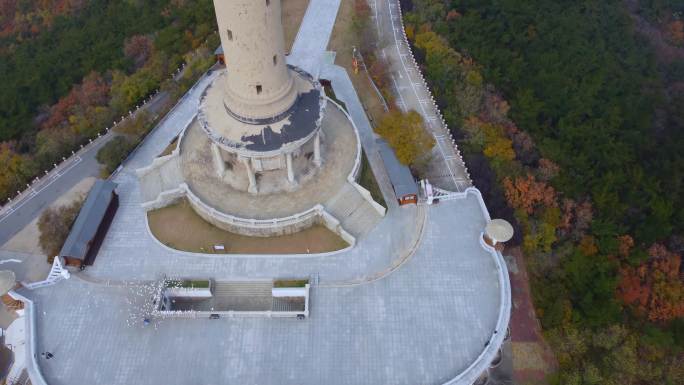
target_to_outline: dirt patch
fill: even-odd
[[[38,216],[6,243],[1,248],[6,250],[40,255],[44,255],[38,241],[40,234],[37,224],[39,218]],[[49,206],[53,208],[69,204],[80,197],[85,197],[97,179],[93,177],[89,177],[82,180],[61,196]]]
[[[354,2],[350,0],[346,0],[341,2],[334,27],[329,44],[328,50],[336,52],[336,56],[335,63],[345,68],[350,76],[359,97],[367,113],[373,127],[385,113],[383,105],[378,95],[372,86],[367,73],[359,69],[359,73],[355,73],[352,63],[352,46],[358,46],[359,35],[357,36],[352,26],[354,13]]]
[[[238,254],[296,254],[319,253],[340,250],[349,245],[338,236],[323,226],[317,225],[292,235],[265,238],[242,236],[219,229],[205,221],[198,215],[194,211],[186,201],[182,201],[161,209],[150,211],[148,217],[150,228],[155,237],[168,246],[178,250],[205,253]],[[223,245],[226,249],[218,252],[213,249],[213,245]]]
[[[309,3],[309,0],[282,0],[282,22],[284,30],[285,44],[286,53],[290,51],[295,39],[300,26]]]
[[[530,380],[535,381],[542,381],[545,377],[546,366],[543,349],[538,343],[532,342],[512,342],[513,362],[513,367],[516,374],[516,380],[522,384],[528,384]]]

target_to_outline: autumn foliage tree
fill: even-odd
[[[9,142],[0,143],[0,196],[4,196],[15,195],[17,190],[23,190],[22,182],[34,172],[32,163],[28,158],[17,153]]]
[[[416,112],[412,110],[407,113],[394,109],[385,115],[376,129],[376,132],[386,140],[395,152],[398,159],[403,165],[412,165],[420,158],[426,156],[431,150],[435,144],[434,138],[426,131],[422,117]]]
[[[522,210],[528,214],[532,214],[536,208],[541,206],[548,207],[553,207],[557,206],[555,189],[544,182],[538,181],[529,173],[526,177],[517,177],[513,179],[506,177],[503,181],[504,189],[507,200],[513,208]]]
[[[684,44],[684,20],[674,20],[667,25],[667,30],[669,37],[672,41],[674,43],[679,45]]]
[[[548,181],[554,178],[560,172],[560,167],[554,162],[549,159],[545,158],[541,158],[539,161],[538,176],[542,181]]]
[[[469,143],[481,149],[485,156],[492,161],[494,167],[504,163],[509,163],[515,159],[516,154],[512,146],[512,142],[507,136],[504,129],[501,125],[485,121],[475,116],[470,116],[465,122],[463,128],[468,137]]]
[[[141,35],[134,35],[125,41],[124,46],[124,53],[126,57],[134,63],[134,69],[140,68],[145,64],[152,54],[153,48],[153,41],[149,36]]]
[[[52,25],[56,17],[74,12],[84,7],[86,0],[54,0],[32,1],[6,0],[0,0],[0,38],[4,38],[13,36],[16,40],[20,40],[33,37]]]
[[[353,1],[354,11],[352,18],[352,23],[351,28],[354,35],[357,38],[356,43],[363,55],[367,57],[367,59],[372,59],[374,48],[373,44],[375,33],[373,26],[370,21],[371,11],[369,4],[366,0],[348,0]]]
[[[41,124],[41,129],[48,129],[64,128],[70,125],[78,114],[84,115],[88,114],[89,110],[99,106],[104,106],[108,103],[109,85],[103,77],[98,72],[92,72],[84,78],[81,84],[74,86],[71,91],[50,108],[47,116]]]
[[[637,314],[645,316],[649,320],[655,322],[666,322],[678,317],[684,317],[684,283],[680,277],[681,256],[673,253],[660,244],[655,244],[648,249],[649,259],[645,262],[635,267],[624,265],[620,270],[620,279],[618,289],[618,296],[626,305],[631,305]]]

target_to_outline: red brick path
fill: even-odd
[[[506,250],[506,254],[512,256],[515,264],[509,269],[510,275],[513,305],[510,324],[511,332],[511,341],[514,347],[514,379],[517,385],[545,383],[545,376],[556,370],[557,364],[552,351],[543,338],[541,331],[541,326],[536,316],[532,300],[525,261],[520,248],[516,247]],[[526,368],[522,365],[516,365],[515,347],[517,342],[521,345],[536,345],[537,350],[541,352],[544,368]],[[517,357],[519,363],[524,357]]]

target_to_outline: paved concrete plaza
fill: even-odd
[[[400,268],[377,281],[351,286],[328,286],[324,279],[312,290],[311,317],[304,321],[277,319],[170,319],[146,328],[139,324],[127,326],[132,314],[136,314],[136,289],[87,283],[76,278],[30,293],[37,307],[38,351],[54,352],[55,360],[39,362],[48,384],[131,384],[439,384],[453,378],[475,361],[496,328],[501,301],[497,267],[491,254],[481,247],[478,238],[485,221],[476,198],[471,196],[465,199],[446,203],[431,210],[423,239],[415,254]],[[222,258],[222,263],[236,266],[261,265],[261,259]],[[327,256],[296,263],[324,267]],[[205,274],[215,276],[208,269]]]
[[[454,200],[431,206],[398,207],[375,145],[374,135],[347,74],[342,68],[311,60],[313,49],[325,50],[332,26],[319,24],[335,17],[340,0],[312,0],[290,61],[307,64],[309,71],[331,79],[337,96],[346,104],[389,208],[386,216],[352,248],[321,255],[204,255],[172,250],[156,241],[148,231],[139,183],[134,170],[147,165],[194,119],[200,95],[213,78],[212,73],[200,81],[162,124],[146,140],[114,180],[119,184],[120,207],[93,266],[54,286],[21,292],[35,303],[35,357],[45,380],[32,379],[34,384],[66,385],[191,384],[471,384],[488,367],[503,339],[510,312],[510,286],[502,255],[483,245],[481,235],[489,218],[477,190],[471,189]],[[165,277],[211,278],[226,281],[311,277],[310,317],[305,320],[257,318],[189,319],[154,319],[151,325],[142,325],[152,293],[149,282]],[[55,355],[48,361],[39,356],[47,350]]]

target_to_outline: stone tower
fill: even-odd
[[[320,81],[305,70],[287,61],[301,62],[301,57],[285,57],[286,45],[281,17],[281,0],[213,0],[226,67],[213,67],[198,85],[203,87],[196,113],[181,132],[171,153],[156,158],[150,166],[137,170],[146,210],[161,208],[184,197],[198,215],[216,227],[241,235],[267,237],[294,233],[317,224],[325,226],[353,245],[355,237],[343,226],[348,226],[355,235],[365,233],[377,222],[379,206],[368,202],[370,194],[355,182],[360,172],[362,153],[358,132],[346,110],[327,96]],[[316,74],[327,62],[322,61],[312,68]]]
[[[226,106],[238,119],[246,120],[271,118],[281,115],[292,107],[296,100],[297,94],[293,77],[286,65],[280,0],[214,0],[215,9],[222,46],[228,61],[225,93],[224,97]]]
[[[322,164],[320,128],[327,100],[320,84],[307,73],[286,63],[280,0],[214,0],[221,41],[226,60],[226,67],[202,97],[198,115],[198,122],[212,142],[211,152],[213,167],[218,178],[235,189],[252,193],[275,193],[295,190],[298,185],[298,175],[311,176]]]

